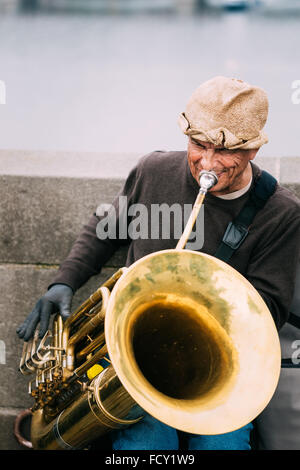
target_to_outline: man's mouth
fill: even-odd
[[[227,172],[228,171],[224,169],[224,170],[219,171],[215,171],[215,172],[218,178],[219,177],[221,176],[219,175],[223,175],[222,174]]]
[[[220,170],[219,168],[218,170],[210,167],[209,171],[214,171],[218,178],[222,177],[222,175],[226,173],[227,175],[229,170],[225,168]],[[203,168],[203,167],[195,166],[196,171],[199,175]]]

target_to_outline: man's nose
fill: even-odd
[[[201,160],[201,165],[204,170],[210,170],[213,168],[215,157],[215,149],[206,149],[206,150],[203,154]]]

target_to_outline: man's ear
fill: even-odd
[[[248,158],[249,160],[253,160],[258,152],[259,149],[249,149],[251,150],[247,150],[248,154]]]

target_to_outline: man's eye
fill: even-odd
[[[198,147],[202,148],[203,150],[205,147],[205,146],[198,142],[194,141],[193,140],[193,144],[197,146]]]

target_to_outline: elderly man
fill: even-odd
[[[259,148],[268,141],[263,131],[268,111],[268,101],[265,91],[240,80],[222,77],[216,77],[204,83],[194,92],[179,119],[180,128],[188,137],[187,151],[167,152],[157,151],[143,157],[129,175],[122,191],[114,201],[114,207],[119,209],[120,196],[126,197],[127,205],[142,204],[151,211],[153,204],[181,205],[193,204],[199,191],[199,174],[201,170],[212,170],[218,175],[218,182],[208,193],[205,200],[205,218],[203,242],[200,251],[212,255],[216,254],[228,225],[239,213],[250,198],[251,192],[261,175],[261,170],[253,162]],[[248,279],[261,295],[269,308],[278,330],[287,319],[293,293],[300,238],[300,202],[287,190],[276,184],[274,192],[252,221],[249,234],[227,262]],[[164,249],[175,248],[177,243],[174,226],[169,237],[124,237],[112,236],[107,238],[99,237],[99,224],[104,218],[94,214],[79,236],[46,294],[39,300],[31,313],[17,331],[20,338],[28,341],[40,321],[40,337],[45,333],[51,313],[58,310],[64,318],[69,315],[73,293],[92,276],[100,272],[101,268],[121,244],[128,244],[127,266],[149,253]],[[158,450],[178,449],[178,434],[176,430],[147,415],[142,421],[126,429],[111,433],[113,449],[127,450],[138,449]],[[186,435],[188,449],[249,449],[251,423],[242,428],[226,434],[212,436]],[[121,223],[121,216],[114,221],[117,229]],[[130,219],[126,213],[125,220]]]

